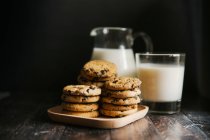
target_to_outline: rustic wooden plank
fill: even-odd
[[[1,105],[0,111],[2,114],[0,116],[0,139],[6,137],[7,137],[13,134],[13,130],[21,123],[25,121],[25,120],[33,114],[33,109],[34,109],[37,107],[33,104],[24,105],[24,103],[20,102],[14,101],[14,99],[9,99],[2,102]]]
[[[49,106],[43,106],[43,104],[39,105],[41,106],[37,106],[37,110],[34,110],[33,113],[29,114],[31,115],[26,117],[28,118],[18,124],[16,127],[12,128],[8,134],[7,138],[10,139],[43,139],[47,138],[52,139],[59,139],[59,138],[62,134],[65,128],[65,126],[58,124],[53,123],[48,119],[47,115],[46,110],[48,107]]]
[[[198,108],[190,108],[190,110],[183,109],[184,114],[181,113],[173,115],[158,115],[150,114],[144,118],[126,126],[118,129],[100,129],[84,127],[61,124],[53,122],[48,118],[46,110],[51,107],[59,103],[59,96],[55,94],[49,97],[49,94],[30,94],[26,93],[22,95],[17,95],[7,98],[0,100],[0,139],[43,139],[82,139],[103,139],[107,140],[111,139],[115,140],[122,139],[182,139],[198,140],[209,139],[210,134],[210,112],[206,111],[202,106],[195,106]]]
[[[11,98],[1,102],[1,106],[4,108],[0,108],[0,112],[5,112],[4,115],[0,115],[0,125],[1,123],[0,132],[0,139],[34,139],[37,137],[41,138],[42,136],[47,135],[51,136],[59,134],[59,132],[55,134],[55,133],[60,128],[55,125],[54,125],[48,120],[46,109],[53,105],[49,105],[54,103],[57,100],[49,100],[49,98],[44,98],[45,95],[36,96],[28,94],[29,95],[19,96],[12,96]],[[63,131],[65,128],[64,126]],[[47,130],[50,129],[51,131]]]
[[[153,124],[147,115],[145,118],[139,120],[124,127],[117,129],[115,129],[111,130],[111,139],[116,140],[128,139],[131,140],[141,139],[145,139],[149,140],[156,139],[156,140],[161,139],[160,135],[159,134],[155,128]]]
[[[185,99],[182,105],[182,113],[186,115],[189,119],[205,133],[209,138],[210,140],[210,107],[209,109],[210,104],[210,100],[207,98],[197,96],[193,98],[191,96],[190,100],[189,98],[183,98]]]
[[[20,115],[13,114],[15,113],[13,111],[12,114],[13,112],[12,116],[16,116],[15,119],[12,119],[8,126],[8,131],[6,132],[7,136],[6,134],[6,139],[10,139],[15,138],[13,139],[17,138],[15,137],[19,135],[19,131],[23,130],[21,129],[23,125],[24,127],[26,121],[27,122],[30,118],[34,117],[39,109],[40,108],[35,108],[31,106],[30,107],[32,108],[25,107],[27,108],[21,109],[24,107],[18,108],[20,107],[15,108],[17,109],[17,113],[22,114]],[[39,106],[38,104],[37,106]],[[13,122],[13,126],[12,124]]]
[[[204,131],[206,135],[210,138],[210,112],[204,111],[192,111],[184,110],[183,113],[197,126],[203,131]]]
[[[156,139],[161,139],[159,132],[158,132],[153,123],[149,117],[150,116],[146,116],[145,119],[139,120],[138,122],[134,123],[135,131],[136,129],[136,134],[140,135],[140,137],[143,137],[145,139],[153,139],[158,140]]]
[[[121,128],[111,130],[111,139],[113,140],[117,140],[128,139],[133,140],[133,135],[134,137],[132,130],[134,131],[135,130],[133,125],[131,124],[128,125]]]
[[[194,140],[203,140],[208,139],[207,135],[198,127],[186,116],[181,113],[177,114],[171,115],[155,115],[151,114],[149,115],[155,126],[157,128],[163,139],[172,139],[174,140],[179,139],[183,140],[187,139]]]
[[[77,126],[67,125],[62,137],[60,138],[63,140],[75,139],[75,140],[79,139],[77,140],[89,140],[87,139],[96,140],[110,140],[110,130],[108,129],[101,129],[85,127],[79,126]]]
[[[60,139],[64,130],[65,130],[65,126],[60,124],[56,124],[44,123],[31,122],[31,120],[27,120],[22,124],[20,124],[17,128],[15,132],[10,138],[11,139],[25,139],[29,140],[38,139]]]

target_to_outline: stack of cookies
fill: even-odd
[[[91,118],[100,116],[98,110],[99,106],[97,102],[99,101],[101,92],[101,89],[96,86],[92,85],[91,86],[85,85],[69,85],[64,87],[62,96],[61,97],[62,101],[63,101],[61,105],[65,114],[80,116],[85,117],[91,117]]]
[[[83,66],[83,67],[80,73],[80,74],[77,79],[79,84],[88,85],[95,85],[99,87],[103,87],[103,86],[105,82],[106,81],[110,80],[116,77],[117,73],[117,69],[116,65],[108,61],[102,60],[93,60],[88,62]]]
[[[141,102],[139,95],[141,94],[140,87],[141,82],[138,78],[126,77],[117,77],[113,79],[106,82],[102,91],[101,104],[100,113],[106,116],[115,117],[120,117],[132,114],[133,113],[137,112],[138,108],[138,106],[137,104]]]

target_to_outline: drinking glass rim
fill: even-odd
[[[185,53],[176,53],[178,52],[174,53],[170,53],[172,52],[168,53],[167,52],[165,53],[135,53],[136,56],[144,55],[145,56],[175,56],[173,57],[178,56],[184,56],[187,54]]]
[[[130,27],[126,28],[128,27],[96,27],[92,29],[90,33],[90,36],[96,36],[97,35],[97,31],[100,30],[105,34],[107,34],[109,30],[110,31],[118,31],[132,33],[133,32],[132,28],[128,28]]]
[[[132,32],[132,29],[128,27],[112,27],[106,26],[108,27],[104,26],[106,27],[96,27],[92,30],[108,29],[109,30],[123,30],[121,31],[131,30]]]

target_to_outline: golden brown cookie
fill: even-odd
[[[100,113],[106,116],[115,117],[121,117],[129,115],[134,113],[138,111],[138,109],[136,108],[134,109],[133,109],[125,111],[113,111],[104,109],[100,109]]]
[[[92,85],[88,86],[89,85],[67,85],[69,86],[65,86],[63,89],[63,96],[75,95],[82,96],[96,96],[101,94],[101,89],[96,86]]]
[[[77,103],[89,103],[98,102],[100,98],[100,96],[80,96],[70,95],[66,96],[64,93],[61,97],[62,100],[66,102]]]
[[[114,74],[110,76],[106,77],[102,77],[90,76],[86,74],[84,70],[81,70],[80,75],[86,79],[92,81],[97,81],[104,82],[112,79],[116,77],[117,74]]]
[[[137,104],[131,105],[116,105],[105,103],[104,102],[101,106],[102,108],[107,110],[114,111],[125,111],[137,108],[139,106]]]
[[[91,77],[97,77],[102,78],[107,77],[111,77],[117,73],[117,68],[115,64],[105,60],[94,60],[87,62],[83,67],[82,71],[87,75]]]
[[[139,96],[135,96],[137,97],[123,98],[125,99],[117,98],[107,97],[103,97],[101,98],[101,102],[106,103],[118,105],[131,105],[140,103],[141,100],[140,100]]]
[[[104,85],[106,89],[115,90],[128,90],[136,88],[139,88],[141,83],[141,82],[138,78],[128,77],[117,77],[113,79],[106,82],[105,81],[105,85]]]
[[[83,104],[75,103],[71,103],[63,102],[61,105],[64,110],[73,111],[78,111],[79,112],[80,111],[85,112],[89,111],[93,111],[97,110],[99,106],[98,105],[97,103],[89,103]]]
[[[69,111],[63,110],[62,113],[69,115],[79,116],[82,117],[91,118],[95,118],[99,116],[99,112],[97,111],[82,112]]]
[[[117,91],[104,89],[102,90],[102,94],[100,95],[105,96],[117,98],[124,98],[135,97],[141,94],[141,92],[139,88],[134,88],[136,89],[127,90],[123,90]]]
[[[94,85],[101,88],[101,86],[102,88],[105,82],[101,81],[95,81],[89,80],[80,75],[79,75],[77,79],[78,83],[84,85]]]

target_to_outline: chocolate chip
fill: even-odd
[[[119,100],[115,98],[114,100],[113,98],[113,102],[117,102]]]
[[[102,70],[99,72],[101,72],[103,76],[106,72],[106,70]]]
[[[107,72],[110,70],[106,68],[105,67],[104,71]]]
[[[94,71],[94,69],[92,68],[90,68],[90,71]]]
[[[119,80],[114,80],[113,83],[117,83],[118,81]]]
[[[88,94],[90,89],[85,90],[87,91]]]
[[[90,86],[90,89],[94,90],[96,88],[94,86]]]
[[[84,96],[82,99],[82,101],[85,101],[89,98],[85,96]]]

